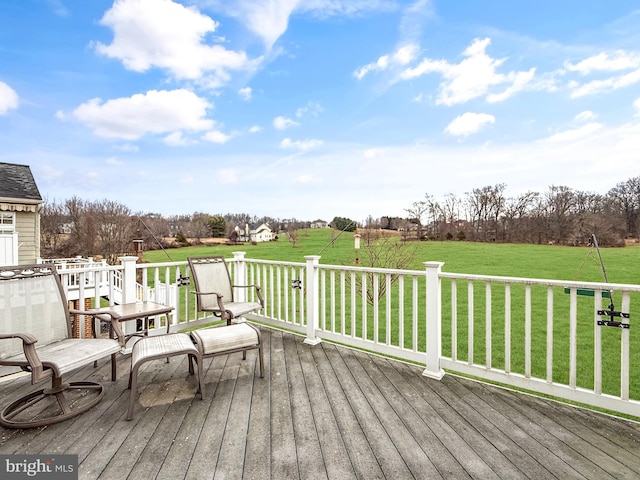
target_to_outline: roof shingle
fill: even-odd
[[[29,166],[14,164],[0,162],[0,198],[18,199],[32,201],[43,201]]]

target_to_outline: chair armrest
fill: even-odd
[[[31,334],[25,333],[14,333],[12,334],[0,334],[0,339],[5,339],[18,338],[22,339],[23,343],[28,344],[33,344],[37,342],[37,338]]]
[[[5,339],[9,339],[20,338],[23,343],[23,351],[27,362],[29,366],[29,370],[32,375],[32,385],[51,376],[48,374],[44,374],[43,366],[35,347],[35,343],[37,343],[37,338],[31,334],[25,333],[14,333],[12,334],[0,334],[0,340]]]
[[[216,292],[206,292],[196,291],[192,291],[190,292],[196,295],[215,295],[219,297],[220,297],[224,296]]]
[[[265,305],[264,300],[261,293],[261,287],[258,285],[232,285],[232,288],[255,288],[256,292],[256,294],[262,307],[263,309]]]
[[[102,322],[108,322],[111,328],[115,334],[122,349],[126,347],[126,339],[124,333],[118,320],[119,316],[115,315],[110,312],[93,312],[75,309],[68,309],[71,314],[90,316],[97,319]],[[97,333],[94,327],[93,331],[96,338],[97,338]]]

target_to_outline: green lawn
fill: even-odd
[[[595,250],[588,247],[573,247],[546,245],[477,243],[452,241],[447,242],[428,241],[419,243],[409,242],[417,248],[411,269],[422,270],[424,261],[440,261],[445,263],[443,271],[450,272],[564,280],[603,281],[603,274],[595,261],[597,257]],[[300,231],[298,242],[294,248],[286,239],[286,234],[282,234],[280,239],[273,242],[228,246],[224,245],[188,247],[144,252],[145,262],[185,261],[188,256],[207,255],[223,255],[231,258],[234,251],[245,251],[247,258],[283,261],[304,262],[304,256],[321,254],[321,264],[353,265],[355,258],[353,233],[343,233],[332,245],[331,240],[337,233],[328,229],[312,229]],[[636,264],[640,258],[640,246],[622,248],[600,248],[609,281],[613,283],[637,283],[639,278]],[[364,247],[359,252],[361,263],[364,259]]]

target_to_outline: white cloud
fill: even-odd
[[[293,120],[283,116],[277,116],[273,121],[273,125],[275,129],[282,130],[287,129],[287,128],[300,125],[299,124],[299,123]]]
[[[568,62],[565,63],[565,68],[570,71],[578,72],[584,76],[594,71],[620,71],[640,67],[640,56],[638,55],[623,51],[616,51],[611,56],[607,53],[600,53],[585,59],[575,64]]]
[[[249,133],[258,133],[262,131],[263,129],[264,128],[258,125],[253,125],[253,126],[249,128]]]
[[[487,96],[487,101],[490,103],[494,103],[503,101],[511,97],[516,93],[525,89],[529,85],[530,85],[535,75],[536,69],[535,67],[528,71],[514,72],[510,72],[506,77],[506,79],[511,85],[501,93],[497,94],[491,94]]]
[[[532,80],[535,73],[535,68],[521,72],[512,71],[505,75],[496,71],[507,59],[494,59],[486,53],[486,49],[491,43],[490,37],[483,39],[475,39],[472,43],[463,53],[465,57],[460,63],[454,64],[441,60],[425,59],[416,66],[405,69],[400,75],[400,79],[409,80],[431,73],[438,73],[443,77],[436,103],[450,106],[459,103],[463,103],[489,93],[490,88],[500,85],[506,84],[507,88],[502,93],[489,95],[487,99],[491,102],[502,101],[519,91],[525,89]]]
[[[492,115],[481,113],[467,112],[457,117],[446,127],[445,132],[451,135],[460,137],[460,136],[464,137],[477,132],[485,126],[495,123],[495,117]]]
[[[316,102],[308,102],[306,106],[297,109],[295,115],[298,118],[300,118],[307,114],[309,114],[315,117],[324,110],[320,104]]]
[[[125,143],[126,144],[121,144],[114,147],[118,150],[125,152],[137,152],[140,150],[138,146],[133,144]]]
[[[136,94],[131,97],[126,97],[109,100],[103,103],[101,99],[95,98],[78,106],[72,113],[73,117],[90,127],[96,135],[106,138],[115,138],[135,141],[146,134],[158,134],[182,130],[199,131],[211,129],[214,121],[206,118],[207,109],[212,107],[206,100],[189,91],[182,89],[168,91],[151,90],[143,94]]]
[[[385,11],[397,9],[397,4],[395,0],[259,0],[209,0],[208,6],[240,20],[247,28],[261,39],[267,50],[271,50],[273,46],[277,41],[287,30],[290,18],[294,12],[307,12],[319,17],[342,16],[348,16],[355,15],[363,11]]]
[[[293,141],[289,138],[286,138],[281,141],[280,146],[287,149],[296,149],[302,151],[307,151],[312,149],[318,147],[324,143],[321,140],[313,139],[298,141]]]
[[[115,2],[100,20],[101,24],[111,28],[114,34],[113,42],[108,46],[96,41],[95,48],[97,52],[111,58],[121,60],[125,68],[138,72],[144,72],[153,67],[167,70],[177,79],[197,80],[206,77],[204,83],[211,87],[217,87],[229,81],[229,70],[252,70],[262,59],[249,60],[245,52],[228,50],[218,44],[204,44],[206,36],[216,31],[219,24],[207,16],[202,14],[194,7],[187,7],[169,0],[121,0]]]
[[[581,85],[576,82],[569,83],[569,87],[573,90],[571,94],[571,98],[577,98],[590,95],[609,92],[635,84],[640,82],[640,68],[629,73],[623,75],[612,77],[602,80],[594,80]]]
[[[564,62],[566,71],[579,73],[582,77],[596,73],[609,73],[616,72],[616,75],[582,82],[574,80],[569,81],[567,85],[571,92],[571,98],[575,98],[602,93],[606,93],[640,83],[640,53],[618,50],[612,53],[603,52],[589,57],[577,63]]]
[[[238,90],[238,94],[242,99],[246,101],[250,101],[252,98],[252,91],[251,87],[245,87]]]
[[[639,98],[634,101],[633,105],[636,110],[636,114],[635,115],[636,117],[640,116],[640,98]]]
[[[204,135],[202,137],[203,140],[213,143],[224,144],[232,138],[232,135],[228,135],[218,130],[213,130],[208,132]]]
[[[589,110],[587,110],[580,113],[574,117],[574,121],[575,120],[579,122],[583,122],[596,119],[599,116],[593,112]]]
[[[377,148],[368,148],[370,149],[366,149],[363,153],[363,156],[368,159],[372,159],[380,157],[383,155],[383,149]]]
[[[192,143],[189,139],[184,137],[181,131],[177,131],[171,133],[164,138],[164,143],[170,146],[184,146],[188,145]]]
[[[105,162],[109,165],[120,166],[124,164],[124,162],[120,160],[116,157],[110,157],[105,160]]]
[[[297,182],[299,183],[306,184],[314,182],[315,178],[312,174],[302,174],[297,177]]]
[[[431,0],[416,0],[407,6],[403,12],[399,27],[401,35],[404,39],[416,40],[422,37],[423,28],[427,20],[435,15],[433,6]]]
[[[603,126],[599,123],[595,122],[590,122],[581,127],[557,133],[548,138],[548,141],[553,142],[562,142],[573,141],[588,137],[597,131],[602,129]]]
[[[51,10],[57,15],[61,17],[65,17],[69,16],[69,11],[64,5],[61,0],[46,0],[46,2]]]
[[[13,109],[17,108],[18,104],[18,96],[16,92],[9,85],[5,83],[0,81],[0,115],[3,115],[7,113],[9,109]]]
[[[417,44],[407,44],[400,47],[391,55],[384,55],[379,57],[377,61],[358,68],[353,74],[358,80],[360,80],[370,73],[376,71],[384,71],[391,67],[401,67],[409,64],[415,59],[419,50]]]

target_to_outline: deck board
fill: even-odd
[[[303,343],[300,336],[264,328],[265,378],[259,378],[256,351],[249,352],[245,362],[240,353],[203,360],[207,397],[201,401],[195,376],[189,375],[186,356],[148,362],[139,370],[139,389],[133,421],[127,421],[129,357],[119,356],[117,381],[110,382],[110,362],[102,361],[96,369],[90,365],[75,372],[72,379],[102,381],[107,391],[101,403],[83,415],[62,423],[41,428],[21,430],[0,429],[0,454],[78,454],[80,479],[205,479],[209,478],[288,479],[521,478],[640,478],[640,424],[450,375],[438,381],[424,377],[420,368],[327,343],[311,346]],[[3,406],[18,395],[37,389],[24,378],[0,382],[0,402]]]

